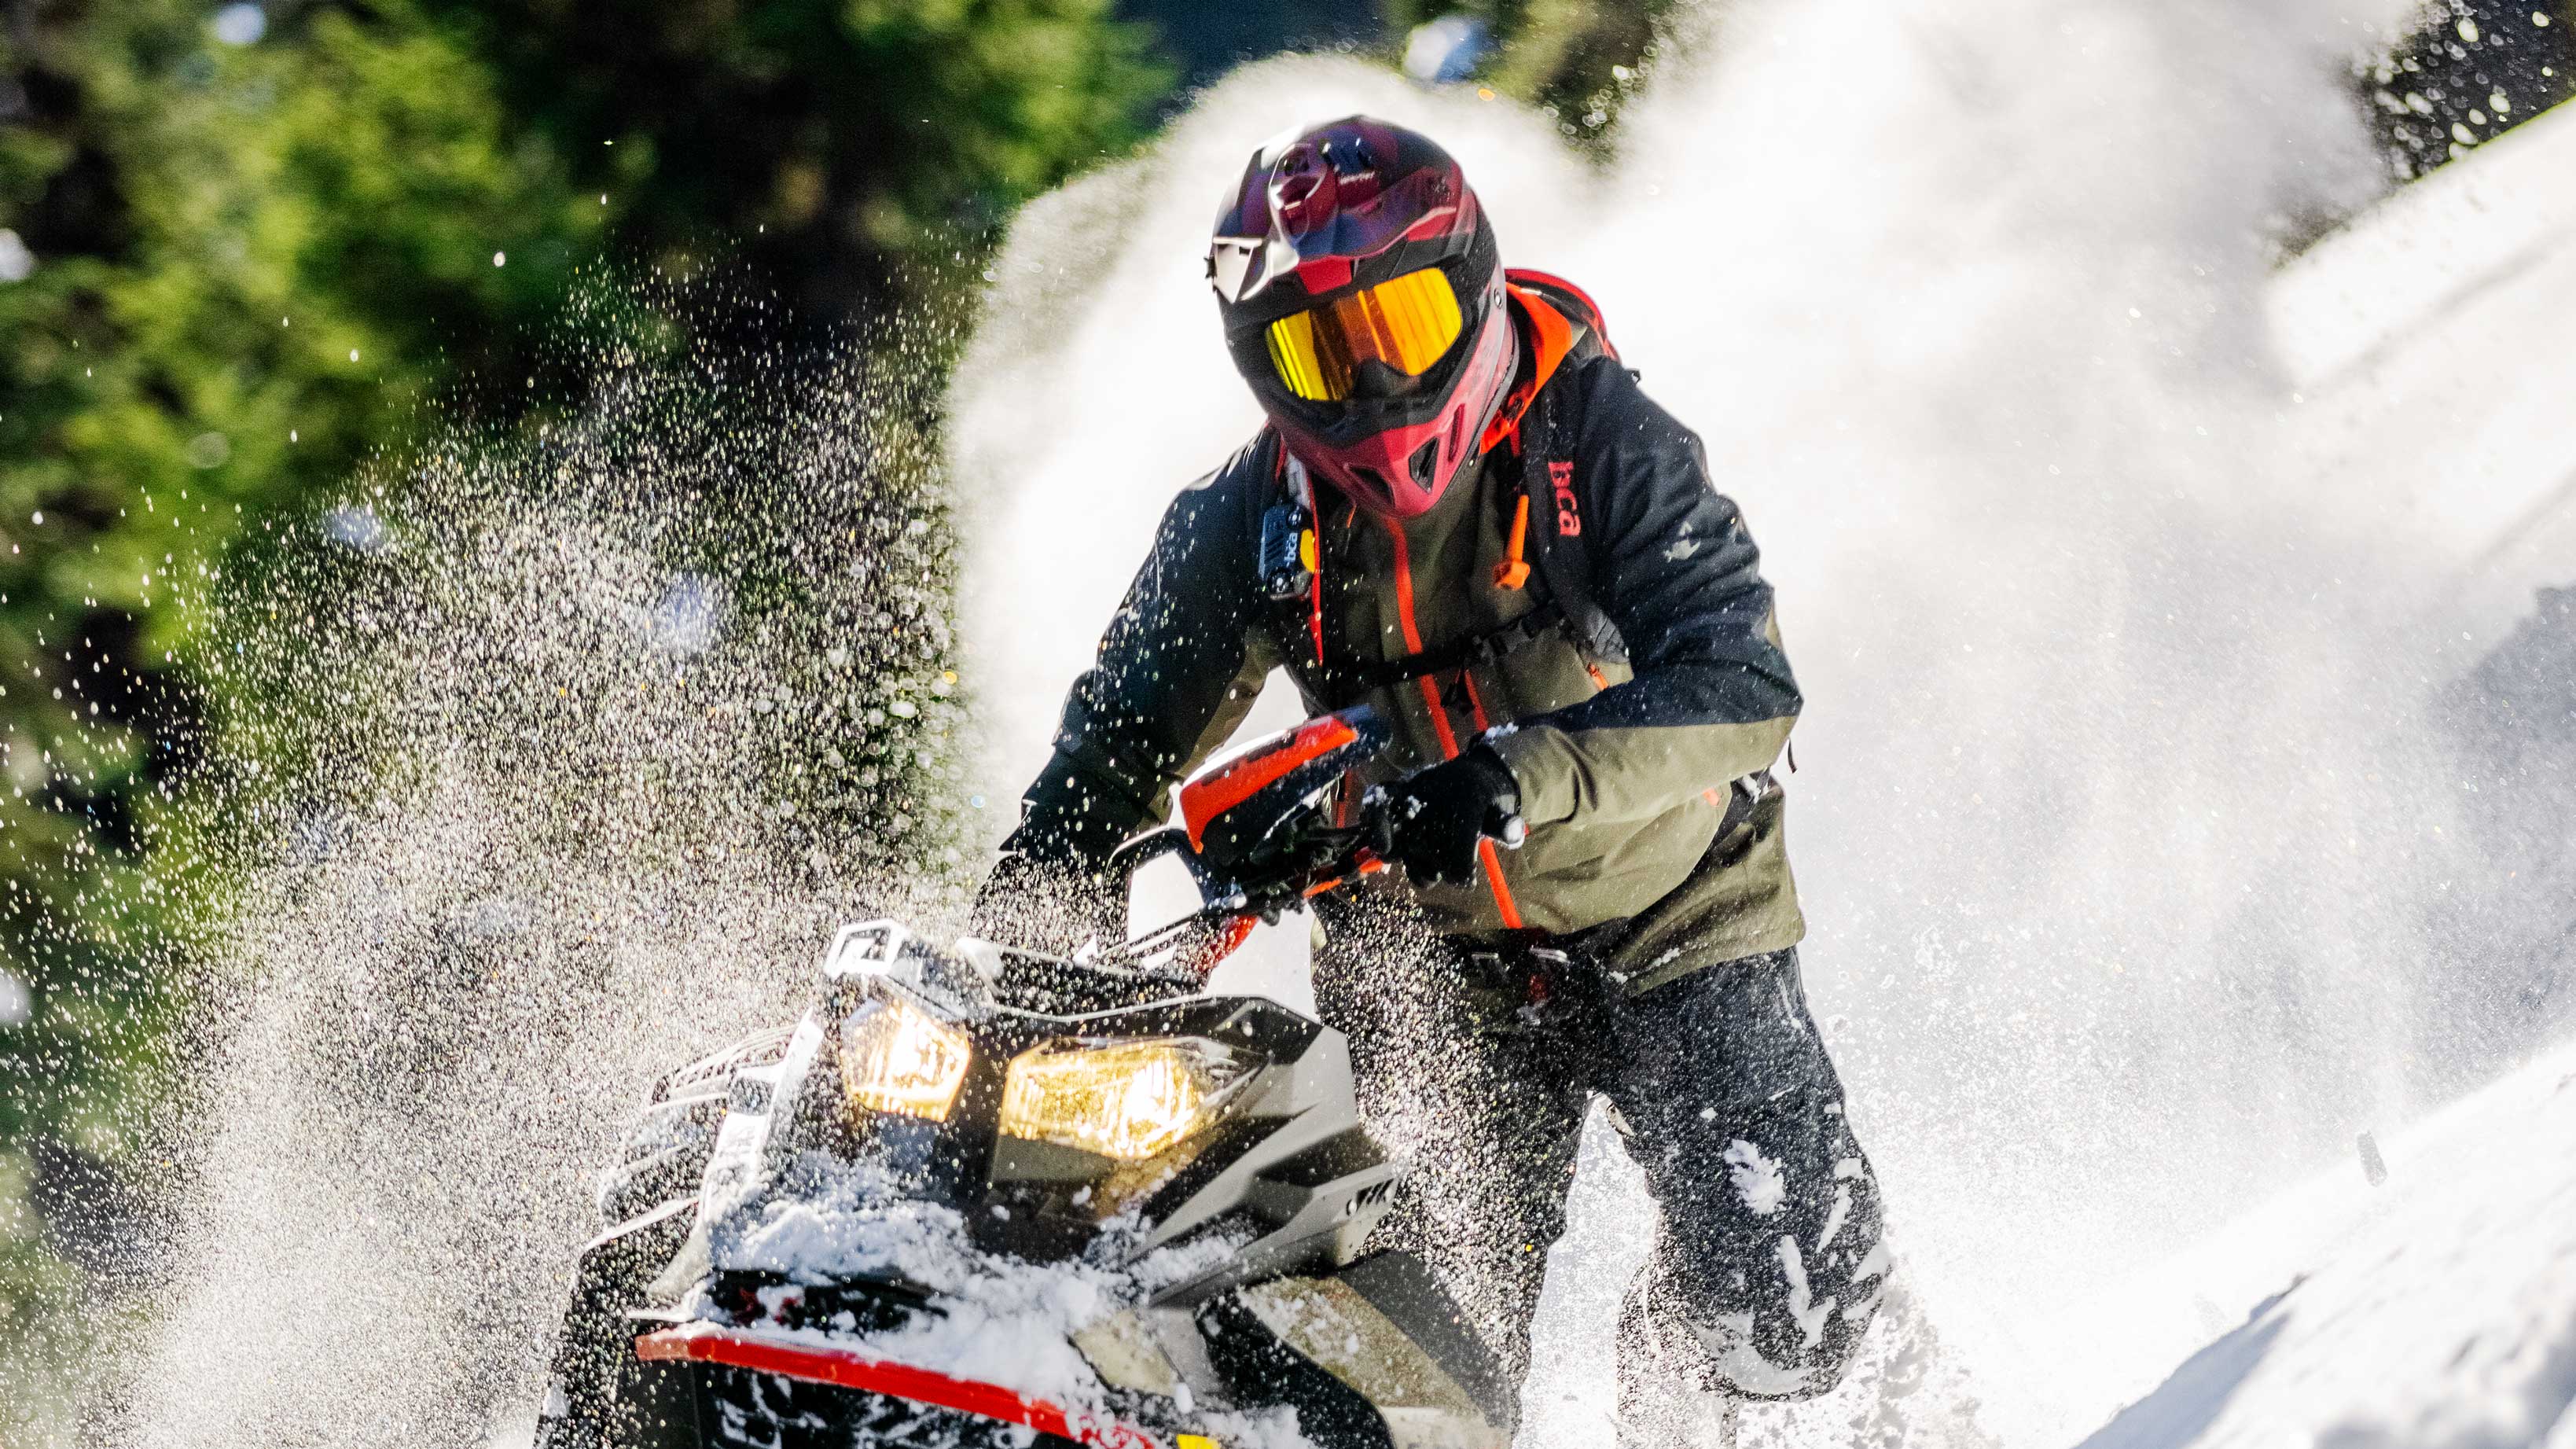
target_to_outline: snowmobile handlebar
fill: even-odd
[[[1101,954],[1104,963],[1130,964],[1169,954],[1176,968],[1201,978],[1246,938],[1257,923],[1275,921],[1315,897],[1385,867],[1378,853],[1380,808],[1373,798],[1341,810],[1335,786],[1385,747],[1390,733],[1369,709],[1361,707],[1313,719],[1237,752],[1195,776],[1180,789],[1181,822],[1136,837],[1121,845],[1106,862],[1110,879],[1126,883],[1140,867],[1165,856],[1177,856],[1189,871],[1202,905],[1188,917],[1137,935]]]

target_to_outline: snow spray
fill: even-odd
[[[581,301],[565,344],[600,372],[592,402],[531,435],[459,429],[406,469],[362,478],[324,518],[276,524],[206,607],[247,716],[229,722],[196,836],[210,858],[255,866],[223,908],[207,986],[218,1016],[189,1072],[204,1080],[171,1219],[179,1263],[105,1426],[111,1441],[156,1446],[478,1444],[492,1431],[525,1433],[577,1245],[597,1229],[591,1183],[652,1076],[796,1012],[820,948],[840,921],[888,912],[931,918],[957,904],[957,764],[941,753],[961,724],[948,652],[946,518],[917,435],[918,400],[843,356],[655,356],[616,319],[636,298],[609,288]]]
[[[2110,1324],[2119,1342],[2069,1342],[2054,1315],[2339,1152],[2361,1125],[2409,1110],[2433,897],[2449,868],[2443,758],[2425,719],[2437,684],[2464,664],[2438,614],[2448,566],[2350,512],[2293,411],[2264,299],[2285,242],[2365,203],[2386,183],[2342,78],[2401,16],[2304,1],[1731,5],[1667,48],[1605,167],[1587,166],[1543,119],[1468,87],[1426,91],[1346,60],[1295,58],[1245,68],[1204,92],[1150,153],[1029,206],[991,272],[989,316],[951,390],[951,469],[976,521],[965,602],[971,676],[986,681],[993,789],[1011,790],[1043,760],[1056,709],[1173,493],[1251,437],[1260,420],[1226,357],[1198,263],[1218,202],[1258,143],[1296,123],[1365,110],[1439,136],[1486,199],[1508,262],[1559,272],[1591,290],[1646,390],[1696,428],[1764,552],[1807,701],[1789,793],[1810,990],[1885,1186],[1905,1283],[2006,1443],[2076,1439],[2207,1335],[2183,1318]],[[1646,1239],[1634,1175],[1596,1126],[1542,1323],[1524,1442],[1606,1442],[1614,1305]],[[1815,1405],[1747,1414],[1747,1442],[1940,1441],[1958,1403],[1894,1414],[1862,1383]],[[1294,996],[1294,939],[1258,964]]]

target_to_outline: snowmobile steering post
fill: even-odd
[[[1180,789],[1181,822],[1135,837],[1114,850],[1105,865],[1109,878],[1125,889],[1138,868],[1162,856],[1177,855],[1190,873],[1202,905],[1190,915],[1100,951],[1101,962],[1129,967],[1169,952],[1175,968],[1201,978],[1248,937],[1256,922],[1274,922],[1312,897],[1381,867],[1371,847],[1380,830],[1373,807],[1364,806],[1356,822],[1337,824],[1328,805],[1333,787],[1349,770],[1384,749],[1390,733],[1373,712],[1363,707],[1316,718],[1261,741],[1202,771]]]

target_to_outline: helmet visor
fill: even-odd
[[[1341,402],[1354,396],[1362,388],[1362,365],[1375,360],[1403,379],[1418,378],[1444,356],[1462,331],[1462,311],[1447,276],[1438,267],[1425,267],[1273,322],[1265,331],[1269,356],[1280,380],[1296,397],[1313,402]]]

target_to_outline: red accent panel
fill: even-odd
[[[1394,554],[1395,582],[1401,632],[1408,654],[1418,654],[1424,651],[1415,618],[1413,588],[1409,568],[1409,546],[1401,525],[1396,520],[1379,515],[1379,521],[1389,534]]]
[[[1165,1449],[1156,1439],[1128,1425],[1070,1413],[1058,1405],[996,1385],[968,1380],[847,1350],[811,1346],[710,1323],[689,1323],[640,1337],[634,1346],[639,1359],[650,1362],[694,1361],[714,1363],[816,1383],[877,1393],[1028,1427],[1102,1449]]]
[[[1203,833],[1208,823],[1305,762],[1357,738],[1351,726],[1337,716],[1325,715],[1308,721],[1283,743],[1265,751],[1256,751],[1184,785],[1180,793],[1180,806],[1193,849],[1203,849]]]
[[[1453,232],[1473,230],[1475,214],[1471,208],[1441,207],[1427,212],[1401,234],[1400,241],[1428,241],[1437,240]],[[1472,204],[1473,193],[1468,192]]]
[[[1494,841],[1487,839],[1478,842],[1479,856],[1485,871],[1489,887],[1495,898],[1501,921],[1506,929],[1517,930],[1523,929],[1523,923],[1500,867],[1497,849]]]
[[[1230,916],[1211,938],[1204,948],[1188,965],[1202,977],[1209,974],[1249,938],[1258,922],[1258,917],[1250,914]]]
[[[1479,853],[1489,887],[1496,901],[1500,917],[1506,929],[1523,930],[1523,923],[1499,863],[1499,855],[1492,840],[1479,841]],[[1460,676],[1468,697],[1474,724],[1480,733],[1488,728],[1488,721],[1470,670],[1462,670]]]
[[[1314,564],[1310,584],[1309,626],[1316,665],[1320,668],[1326,663],[1323,612],[1322,573],[1326,559],[1323,510],[1310,497],[1309,504],[1315,548]]]
[[[1354,272],[1352,259],[1340,256],[1326,256],[1299,263],[1293,273],[1309,296],[1321,296],[1336,289],[1350,285]]]

